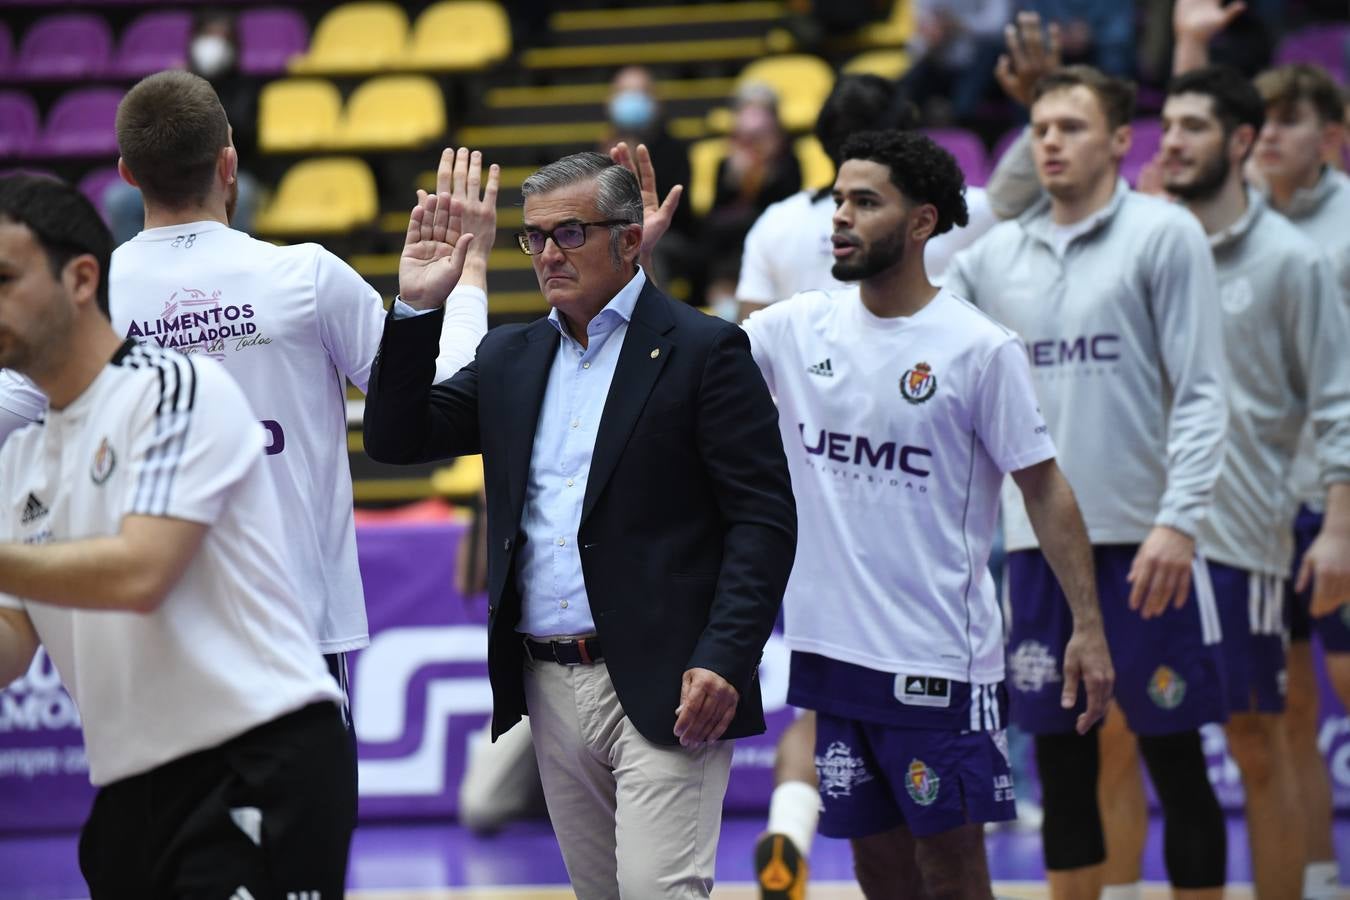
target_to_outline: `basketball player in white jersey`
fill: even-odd
[[[364,390],[382,333],[385,312],[380,296],[345,263],[317,244],[277,247],[228,228],[228,211],[235,187],[237,161],[222,106],[208,82],[187,72],[167,71],[145,78],[122,99],[118,113],[119,168],[124,178],[143,190],[147,228],[114,252],[111,282],[112,320],[117,331],[144,344],[208,355],[222,362],[250,399],[268,436],[267,454],[286,521],[296,580],[333,674],[345,688],[345,653],[369,644],[354,530],[352,490],[346,443],[346,382]],[[453,227],[478,235],[444,330],[447,340],[462,329],[481,335],[486,326],[486,261],[495,233],[496,166],[491,169],[483,198],[478,198],[481,158],[462,149],[441,155],[437,191],[448,211],[451,192],[460,214]],[[438,377],[449,377],[469,358],[463,354],[438,360]],[[466,197],[471,180],[475,197]]]
[[[1073,708],[1086,684],[1077,726],[1086,732],[1105,709],[1113,677],[1096,601],[1090,549],[1073,494],[1054,462],[1055,450],[1038,409],[1026,356],[1017,336],[926,277],[923,248],[927,241],[965,218],[962,175],[951,156],[920,134],[872,132],[846,140],[834,189],[833,275],[860,287],[806,292],[752,315],[746,324],[756,360],[777,399],[804,533],[788,591],[787,639],[792,651],[789,702],[817,711],[816,751],[823,834],[852,840],[858,878],[867,897],[990,897],[981,823],[1012,818],[1014,793],[1006,752],[1001,618],[987,566],[1003,474],[1013,474],[1061,582],[1075,625],[1064,667],[1062,703]]]
[[[95,900],[135,897],[341,897],[356,797],[346,757],[338,687],[324,667],[285,552],[288,536],[253,414],[238,387],[215,361],[125,342],[109,325],[105,280],[112,239],[90,203],[72,187],[49,178],[14,176],[0,180],[0,365],[30,377],[51,401],[44,421],[18,430],[0,451],[0,683],[26,669],[41,640],[80,710],[92,782],[100,789],[80,840],[80,866]]]
[[[746,238],[736,292],[740,320],[760,308],[804,290],[841,288],[844,284],[832,275],[833,260],[831,240],[834,205],[830,188],[802,191],[769,206],[757,219]],[[893,116],[895,84],[875,75],[847,74],[839,76],[816,121],[814,134],[838,170],[841,143],[852,134],[864,130],[895,127],[907,130],[918,126],[915,121],[887,122]],[[953,255],[979,238],[997,222],[982,188],[967,186],[965,195],[969,221],[930,239],[923,252],[929,277],[939,280]]]

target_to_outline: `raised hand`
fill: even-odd
[[[1000,56],[995,69],[996,78],[1004,91],[1012,100],[1025,107],[1029,107],[1034,86],[1039,78],[1061,66],[1061,35],[1059,25],[1051,21],[1043,37],[1040,15],[1035,12],[1024,11],[1017,14],[1016,22],[1005,25],[1004,36],[1008,52]]]
[[[482,153],[464,148],[443,150],[438,167],[435,194],[417,191],[418,202],[412,212],[399,269],[400,296],[408,304],[422,309],[442,305],[470,262],[479,267],[477,277],[481,280],[485,275],[487,260],[495,239],[499,168],[495,165],[490,167],[486,187],[481,184]]]
[[[486,187],[482,183],[482,153],[460,147],[453,157],[453,167],[450,173],[449,186],[453,209],[458,212],[458,220],[451,223],[458,231],[471,233],[476,236],[470,249],[472,256],[485,263],[495,241],[497,226],[497,198],[500,170],[495,163],[489,167]],[[438,193],[442,192],[442,180],[449,149],[442,155],[442,164],[438,170],[437,187]]]
[[[1235,2],[1224,6],[1223,0],[1176,0],[1173,12],[1173,30],[1178,40],[1188,40],[1206,44],[1216,35],[1228,27],[1246,8],[1245,2]]]
[[[653,166],[649,152],[645,144],[638,144],[635,154],[625,142],[620,142],[610,150],[611,159],[634,174],[638,181],[643,201],[643,236],[641,248],[641,257],[644,266],[649,268],[651,254],[659,240],[668,230],[678,207],[684,189],[682,185],[673,186],[664,201],[660,200]]]

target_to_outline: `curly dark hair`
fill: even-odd
[[[969,221],[963,173],[953,156],[927,136],[914,131],[869,131],[856,133],[844,143],[840,154],[843,160],[864,160],[878,163],[889,167],[890,180],[907,200],[920,204],[931,204],[937,209],[938,219],[932,237],[947,232],[955,225],[964,227]]]
[[[1221,65],[1215,65],[1189,71],[1173,78],[1166,88],[1167,98],[1192,93],[1210,98],[1214,115],[1220,121],[1226,138],[1242,125],[1250,125],[1256,133],[1261,130],[1265,117],[1265,103],[1255,85],[1234,68]]]

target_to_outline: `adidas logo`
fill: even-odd
[[[807,373],[824,377],[834,377],[831,360],[827,358],[822,362],[807,368]]]
[[[49,510],[31,491],[27,499],[21,519],[22,523],[26,525],[47,515]]]

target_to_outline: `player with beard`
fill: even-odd
[[[1317,247],[1243,182],[1242,167],[1263,127],[1264,104],[1258,91],[1234,69],[1211,67],[1189,71],[1173,80],[1162,112],[1163,136],[1159,160],[1165,190],[1192,211],[1210,237],[1219,281],[1224,341],[1230,363],[1230,427],[1228,444],[1210,515],[1199,523],[1199,546],[1207,561],[1221,616],[1229,701],[1228,746],[1242,774],[1256,894],[1263,898],[1299,898],[1304,852],[1293,764],[1280,712],[1285,708],[1285,577],[1293,548],[1291,525],[1296,500],[1284,486],[1305,420],[1312,424],[1332,520],[1350,515],[1350,409],[1350,359],[1339,351],[1343,336],[1350,332],[1350,315],[1339,297],[1330,265]],[[1116,782],[1111,793],[1132,791],[1130,833],[1111,846],[1130,856],[1112,863],[1134,868],[1132,881],[1138,880],[1138,858],[1147,831],[1142,784],[1135,764],[1132,783]],[[1350,558],[1350,539],[1333,529],[1321,533],[1311,569],[1323,589],[1338,590],[1320,561]]]
[[[1338,866],[1332,838],[1332,792],[1326,762],[1318,743],[1319,697],[1311,639],[1314,632],[1322,644],[1327,677],[1342,704],[1350,709],[1350,606],[1335,607],[1350,580],[1350,554],[1330,555],[1322,535],[1350,535],[1350,522],[1324,515],[1343,485],[1328,490],[1321,480],[1311,432],[1306,428],[1292,477],[1292,490],[1300,505],[1294,526],[1295,554],[1289,583],[1291,630],[1287,654],[1288,690],[1285,718],[1307,841],[1303,897],[1328,898],[1340,896]],[[1350,303],[1350,191],[1350,178],[1325,162],[1337,153],[1345,131],[1341,94],[1332,78],[1317,66],[1296,63],[1265,71],[1254,82],[1265,104],[1265,117],[1247,173],[1262,188],[1271,207],[1283,214],[1330,257],[1345,302]],[[1209,42],[1231,22],[1236,5],[1224,6],[1220,0],[1180,0],[1174,11],[1175,69],[1178,74],[1207,64]]]
[[[1042,407],[1069,480],[1077,489],[1094,550],[1105,627],[1118,670],[1116,700],[1138,741],[1164,809],[1167,871],[1178,896],[1219,896],[1226,875],[1226,826],[1208,777],[1198,727],[1225,718],[1218,617],[1206,567],[1195,551],[1195,535],[1206,513],[1222,460],[1226,413],[1222,327],[1212,255],[1194,218],[1159,199],[1132,193],[1117,172],[1129,145],[1134,86],[1077,65],[1039,79],[1031,96],[1031,142],[1037,175],[1047,196],[1016,220],[1005,222],[952,262],[946,284],[1016,330],[1027,343]],[[1004,502],[1011,625],[1009,645],[1013,721],[1034,735],[1045,811],[1042,844],[1053,898],[1097,898],[1106,850],[1097,795],[1099,760],[1098,734],[1076,735],[1071,716],[1059,708],[1054,666],[1069,631],[1058,619],[1058,594],[1021,504],[1014,495]],[[1108,761],[1116,746],[1102,741],[1101,754]]]
[[[851,839],[858,879],[867,897],[991,897],[981,823],[1013,818],[1013,791],[1006,750],[1001,619],[987,565],[1004,473],[1012,473],[1075,623],[1064,657],[1061,698],[1084,732],[1101,716],[1114,680],[1096,602],[1091,551],[1073,494],[1055,462],[1055,450],[1037,406],[1027,358],[1017,337],[953,293],[932,286],[924,267],[926,242],[966,220],[962,175],[951,156],[921,134],[870,132],[846,140],[834,189],[833,276],[858,286],[802,293],[753,314],[745,323],[756,361],[776,398],[803,532],[787,593],[786,638],[792,651],[788,701],[817,712],[816,758],[824,835]]]

